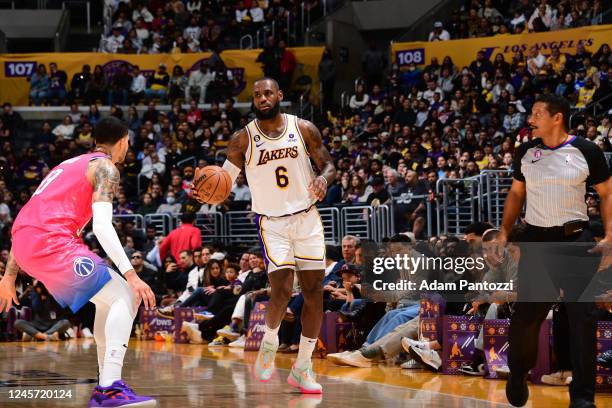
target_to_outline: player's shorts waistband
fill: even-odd
[[[257,214],[261,217],[262,216],[269,218],[282,218],[297,215],[303,213],[308,213],[311,209],[315,207],[314,203],[313,205],[310,206],[304,209],[293,213],[277,216],[271,216],[264,214]]]

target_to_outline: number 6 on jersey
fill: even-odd
[[[289,179],[287,175],[287,169],[283,166],[278,166],[275,171],[277,186],[280,188],[286,188],[289,184]]]

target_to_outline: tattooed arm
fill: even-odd
[[[298,123],[299,129],[305,140],[306,146],[310,155],[320,172],[320,173],[311,184],[310,189],[315,197],[320,201],[324,199],[326,195],[328,185],[334,181],[336,176],[336,170],[332,158],[323,143],[321,134],[318,128],[312,122],[300,119]]]
[[[92,202],[107,202],[112,203],[118,189],[120,180],[120,175],[118,170],[112,162],[109,159],[103,158],[101,159],[93,160],[90,164],[88,170],[88,177],[94,188],[94,192],[92,198]]]
[[[227,158],[235,167],[242,168],[245,162],[245,154],[247,151],[249,142],[247,133],[245,129],[243,128],[234,133],[230,139],[227,148]]]
[[[93,225],[93,231],[103,249],[124,276],[135,295],[136,308],[143,299],[145,306],[148,309],[155,307],[155,297],[149,286],[138,277],[124,251],[112,223],[113,208],[112,202],[117,191],[120,179],[119,171],[109,159],[99,159],[91,162],[88,171],[88,177],[94,188],[92,199]]]

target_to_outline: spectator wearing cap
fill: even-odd
[[[338,159],[342,157],[345,157],[348,153],[348,149],[342,143],[342,138],[339,136],[334,136],[332,140],[332,143],[329,149],[330,155],[334,158]]]
[[[367,205],[378,205],[383,204],[388,201],[391,197],[389,193],[385,188],[384,178],[378,175],[373,177],[371,184],[373,192],[368,196],[366,201]]]
[[[346,318],[351,318],[353,319],[358,316],[365,306],[366,300],[362,298],[361,291],[361,274],[358,266],[350,264],[346,264],[339,270],[342,277],[342,288],[337,293],[337,298],[345,301],[340,309],[340,313]]]
[[[154,98],[159,98],[163,104],[165,103],[167,98],[168,93],[168,89],[170,78],[167,72],[166,64],[160,62],[158,69],[154,75],[149,78],[148,88],[145,91],[145,97],[148,103]]]
[[[434,29],[430,32],[428,41],[430,42],[437,41],[445,41],[450,40],[450,36],[449,32],[444,29],[443,26],[442,22],[438,21],[437,20],[434,24]]]

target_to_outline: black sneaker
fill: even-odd
[[[606,368],[612,368],[612,350],[608,350],[604,352],[597,358],[597,364],[598,364]]]
[[[524,406],[527,402],[529,397],[529,390],[527,384],[527,375],[518,376],[510,373],[507,380],[506,385],[506,396],[510,404],[516,407],[520,407]]]
[[[484,364],[476,364],[472,363],[470,364],[463,364],[458,371],[465,374],[475,376],[484,376],[485,372]]]
[[[569,408],[596,408],[596,406],[594,402],[581,399],[577,399],[579,400],[571,400]]]
[[[473,356],[472,361],[468,364],[463,364],[458,371],[468,375],[477,376],[484,376],[485,372],[484,358],[483,351],[476,349]]]

